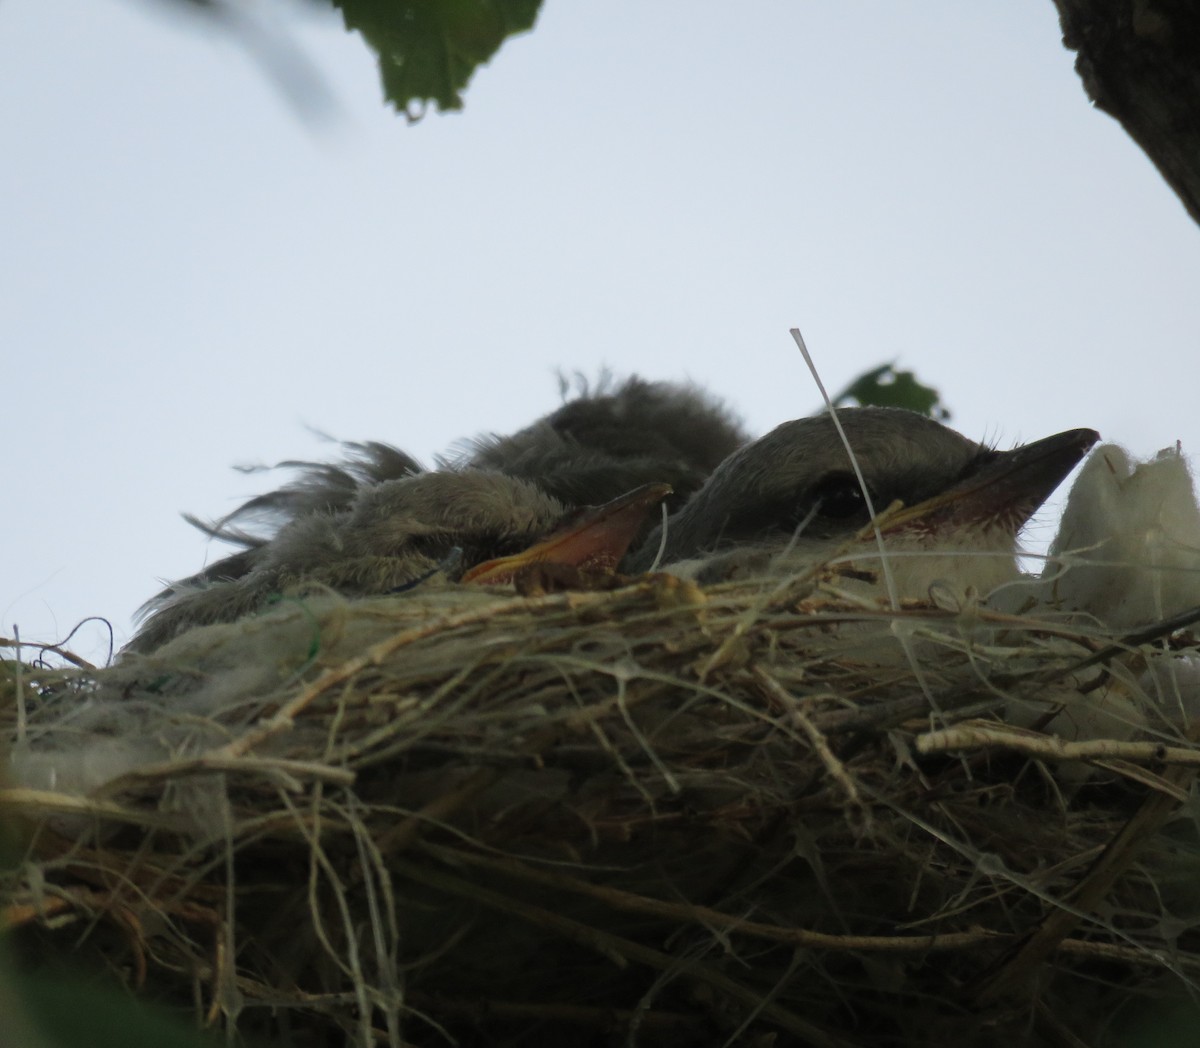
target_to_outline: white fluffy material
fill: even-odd
[[[1113,630],[1131,630],[1200,605],[1200,514],[1187,462],[1177,447],[1166,449],[1149,461],[1137,462],[1115,443],[1098,447],[1088,459],[1073,486],[1044,574],[1046,603],[1065,610],[1083,612]]]

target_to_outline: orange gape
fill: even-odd
[[[499,585],[510,583],[521,569],[536,563],[563,565],[590,573],[612,573],[643,526],[649,510],[673,490],[670,485],[660,483],[644,485],[601,506],[581,510],[546,538],[518,554],[486,561],[469,569],[460,580],[466,584]]]

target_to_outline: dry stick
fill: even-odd
[[[1190,957],[1185,954],[1173,957],[1168,962],[1167,953],[1175,950],[1155,950],[1147,947],[1131,946],[1087,940],[1065,939],[1058,945],[1057,952],[1093,959],[1150,966],[1160,973],[1170,962],[1180,969],[1200,973],[1200,958]]]
[[[97,667],[86,659],[76,655],[67,649],[54,644],[24,641],[17,636],[13,638],[0,637],[0,648],[14,648],[19,652],[21,648],[34,648],[41,652],[49,652],[58,656],[77,667],[84,670],[95,670]]]
[[[944,752],[1007,749],[1041,760],[1085,761],[1093,766],[1164,793],[1181,803],[1187,801],[1188,793],[1137,762],[1200,766],[1200,751],[1150,742],[1124,742],[1107,738],[1075,743],[1012,726],[998,725],[993,722],[968,721],[954,727],[918,736],[916,742],[918,753],[927,754]]]
[[[1078,923],[1099,904],[1120,875],[1134,863],[1142,846],[1155,835],[1179,805],[1175,797],[1155,791],[1115,835],[1078,885],[1065,898],[1061,907],[1049,913],[1035,930],[1005,956],[979,984],[974,994],[977,1005],[988,1005],[998,1002],[1036,977],[1039,967]],[[1194,767],[1173,768],[1165,777],[1170,785],[1186,791],[1198,773]]]
[[[832,751],[825,736],[801,710],[797,699],[778,682],[759,666],[753,666],[752,675],[764,688],[788,713],[804,732],[818,757],[832,778],[841,788],[849,805],[858,812],[866,825],[870,822],[870,810],[863,800],[856,785],[843,764]]]
[[[931,754],[957,750],[1008,749],[1041,759],[1096,761],[1108,759],[1151,762],[1171,765],[1200,766],[1200,749],[1168,745],[1160,742],[1128,742],[1110,739],[1068,741],[1060,737],[1026,731],[1016,727],[986,722],[965,722],[950,728],[930,732],[917,737],[916,746],[919,753]]]
[[[819,1048],[850,1048],[849,1044],[778,1005],[768,1003],[763,1007],[761,994],[704,965],[689,963],[686,958],[676,957],[528,903],[521,902],[458,877],[433,871],[415,863],[397,859],[391,869],[397,874],[442,891],[481,903],[499,912],[520,918],[597,952],[611,960],[620,968],[633,961],[659,971],[676,971],[690,979],[707,984],[722,993],[754,1008],[782,1028]]]
[[[971,948],[983,942],[1005,941],[1012,938],[1011,934],[982,929],[944,934],[923,934],[903,936],[870,936],[838,935],[747,920],[703,905],[662,901],[620,889],[599,885],[563,874],[539,870],[512,858],[486,855],[472,851],[422,842],[421,851],[451,865],[466,864],[503,873],[533,883],[593,898],[619,910],[709,926],[798,947],[840,951],[858,950],[891,953],[949,951]]]
[[[1200,607],[1195,607],[1165,618],[1124,636],[1115,642],[1111,643],[1070,668],[1071,673],[1097,664],[1103,663],[1153,641],[1161,639],[1195,624],[1200,620]]]

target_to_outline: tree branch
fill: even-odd
[[[1200,6],[1193,0],[1056,0],[1066,48],[1077,52],[1075,67],[1096,107],[1113,116],[1150,158],[1195,221],[1200,222]]]

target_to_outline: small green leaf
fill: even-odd
[[[342,11],[347,30],[358,30],[377,54],[386,98],[412,121],[419,119],[429,101],[441,111],[462,109],[461,93],[478,66],[489,61],[507,37],[533,28],[542,0],[332,0]]]
[[[937,390],[918,382],[913,372],[896,370],[893,364],[889,363],[860,375],[833,399],[836,407],[852,400],[862,406],[884,406],[905,408],[938,420],[944,420],[950,418],[950,412],[940,401],[940,395]]]

